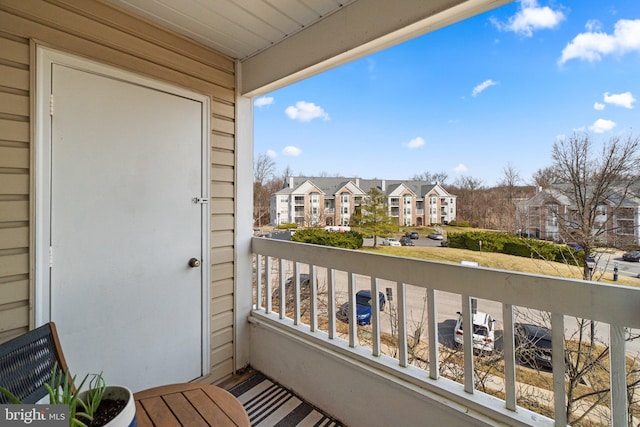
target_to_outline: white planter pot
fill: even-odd
[[[136,427],[137,422],[135,414],[136,410],[132,391],[128,388],[124,386],[107,386],[102,399],[119,399],[126,400],[126,404],[122,411],[118,415],[105,425],[105,427]],[[83,399],[88,391],[84,391],[78,397],[79,399]]]

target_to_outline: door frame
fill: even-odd
[[[51,311],[51,297],[49,240],[51,233],[51,200],[50,196],[51,182],[51,109],[56,112],[51,100],[52,85],[51,80],[52,66],[56,64],[137,85],[193,100],[201,103],[201,195],[192,195],[204,198],[209,202],[201,204],[201,269],[201,355],[202,365],[201,370],[203,377],[210,373],[210,261],[210,178],[210,100],[208,96],[84,58],[42,46],[36,45],[35,106],[35,116],[33,158],[33,183],[34,193],[33,204],[35,208],[32,213],[35,226],[34,248],[34,288],[33,309],[36,327],[50,321]]]

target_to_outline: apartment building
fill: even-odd
[[[576,209],[575,204],[566,193],[557,188],[542,189],[538,188],[534,196],[518,203],[516,222],[522,233],[528,236],[547,240],[560,241],[569,239],[568,235],[564,236],[560,227],[559,221],[570,219]],[[621,247],[640,244],[640,198],[632,193],[617,192],[604,199],[596,208],[595,226],[606,231],[599,238],[604,243],[614,246]]]
[[[337,177],[299,177],[287,177],[286,187],[271,196],[270,205],[270,220],[272,225],[294,223],[305,226],[348,225],[354,213],[371,188],[377,188],[386,196],[389,217],[397,219],[399,226],[417,226],[447,223],[456,219],[456,196],[449,193],[441,184],[422,181],[368,179]]]

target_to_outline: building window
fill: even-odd
[[[558,225],[558,220],[557,216],[558,210],[558,206],[555,204],[549,204],[547,207],[547,226],[551,226],[554,227]]]

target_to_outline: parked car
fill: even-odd
[[[310,274],[301,273],[299,274],[300,282],[300,287],[301,293],[310,291]],[[295,276],[291,276],[285,280],[285,293],[289,299],[289,295],[292,295],[295,281]],[[279,283],[275,283],[273,293],[274,299],[280,296],[280,290]]]
[[[403,236],[399,241],[402,246],[415,246],[415,244],[411,238],[406,236]]]
[[[444,240],[444,236],[440,233],[434,232],[432,233],[430,233],[427,237],[434,240]]]
[[[489,314],[477,311],[473,314],[472,324],[473,323],[473,349],[488,353],[492,353],[494,349],[495,339],[494,322],[495,322]],[[463,315],[458,311],[459,316],[454,331],[454,341],[456,345],[461,348],[463,344]]]
[[[445,239],[440,241],[440,246],[444,247],[448,247],[449,245],[448,240]]]
[[[547,328],[531,324],[519,323],[515,323],[514,326],[516,360],[522,364],[526,364],[535,368],[543,367],[552,368],[552,338],[551,331]]]
[[[385,238],[387,239],[383,239],[381,243],[381,246],[401,246],[401,242],[394,238]]]
[[[418,232],[412,231],[414,232],[407,232],[406,236],[410,238],[411,239],[419,239],[419,235]]]
[[[578,244],[574,242],[568,242],[570,243],[566,243],[566,246],[577,251],[583,250],[583,248]]]
[[[368,290],[361,290],[356,293],[356,311],[357,323],[360,325],[367,325],[371,323],[372,308],[371,303],[371,292]],[[345,302],[340,308],[337,314],[338,319],[348,323],[349,319],[349,303]],[[379,305],[380,311],[384,311],[386,303],[386,298],[384,292],[379,292]]]
[[[622,257],[624,261],[636,262],[640,262],[640,251],[631,251],[629,252],[625,252]]]

